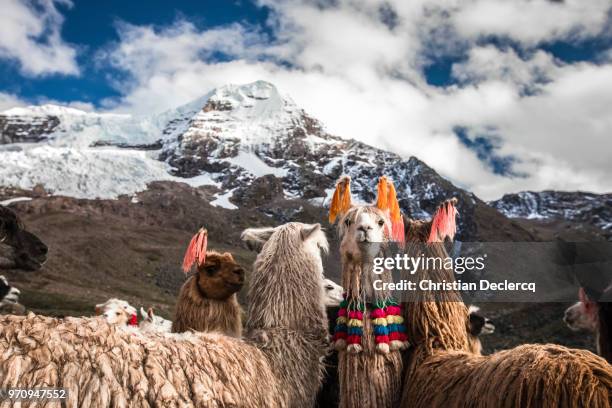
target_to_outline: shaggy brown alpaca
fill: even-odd
[[[151,406],[175,407],[184,406],[211,407],[265,407],[280,408],[312,406],[320,381],[322,367],[320,362],[326,353],[327,335],[322,283],[323,279],[321,249],[328,245],[319,225],[290,223],[271,229],[262,239],[266,242],[254,265],[249,292],[249,309],[244,340],[215,333],[195,333],[173,334],[144,333],[109,325],[102,318],[75,318],[57,319],[31,314],[25,317],[0,316],[0,387],[66,387],[69,391],[69,399],[65,405],[70,407]]]
[[[25,227],[14,212],[8,208],[0,205],[0,269],[20,269],[33,271],[40,269],[46,260],[48,249],[46,245],[35,235],[25,230]]]
[[[191,330],[202,332],[209,332],[214,331],[236,337],[240,337],[242,331],[241,308],[238,302],[236,293],[243,287],[245,273],[243,268],[235,261],[230,253],[219,253],[212,251],[207,251],[204,265],[197,267],[197,274],[191,277],[183,284],[178,297],[172,328],[172,332],[179,333]]]
[[[347,314],[348,337],[346,341],[338,337],[338,329],[336,333],[336,346],[339,350],[338,361],[340,392],[340,406],[348,408],[357,407],[396,407],[401,391],[402,357],[399,350],[404,346],[401,342],[390,343],[387,336],[387,342],[375,342],[374,321],[382,320],[373,317],[373,311],[380,308],[375,305],[388,300],[391,294],[386,291],[374,291],[372,283],[375,276],[372,271],[373,258],[381,255],[392,235],[393,225],[389,212],[375,206],[352,206],[350,196],[350,178],[344,177],[338,181],[335,197],[330,209],[330,221],[334,221],[336,215],[340,216],[338,228],[342,266],[342,284],[347,294],[347,310],[353,305],[363,305],[362,319],[350,320],[351,310]],[[395,195],[388,200],[388,193],[392,187],[386,179],[381,179],[379,186],[379,203],[383,197],[387,203],[395,201]],[[358,345],[351,339],[351,330],[356,325],[362,329],[361,338]],[[376,278],[387,282],[391,280],[390,274],[387,270]]]
[[[585,350],[577,350],[555,345],[525,345],[486,356],[480,356],[469,352],[467,333],[467,310],[458,293],[452,290],[433,294],[421,291],[414,292],[405,309],[406,324],[412,346],[407,362],[402,399],[402,407],[576,407],[609,407],[612,403],[612,367],[603,359]],[[444,257],[448,256],[443,244],[444,236],[427,245],[422,244],[422,237],[431,237],[431,223],[405,220],[408,244],[406,251],[411,256]],[[419,280],[426,279],[435,282],[451,282],[455,280],[453,271],[448,269],[419,269],[414,279]],[[445,202],[438,211],[454,215],[454,202]]]

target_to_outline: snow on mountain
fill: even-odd
[[[527,191],[514,194],[506,194],[500,199],[489,203],[491,205],[507,216],[513,218],[542,219],[556,219],[587,223],[598,227],[605,231],[612,231],[612,194],[596,194],[579,192],[546,191],[538,192]]]
[[[219,190],[211,204],[233,209],[263,205],[278,200],[297,198],[319,205],[328,203],[336,180],[343,173],[353,178],[352,189],[357,200],[371,202],[374,198],[377,178],[384,173],[396,182],[400,204],[409,216],[428,217],[442,200],[455,196],[460,198],[461,230],[465,237],[474,236],[475,224],[472,220],[476,206],[485,205],[473,195],[454,186],[417,158],[404,159],[393,153],[381,150],[350,139],[345,139],[328,134],[321,123],[310,116],[270,83],[258,81],[250,84],[221,87],[186,105],[156,115],[136,116],[85,112],[49,106],[12,109],[0,114],[0,178],[2,184],[29,189],[40,183],[53,193],[85,198],[112,198],[146,189],[147,183],[156,180],[184,181],[192,185],[213,185]]]
[[[38,106],[16,107],[0,112],[0,114],[8,116],[51,116],[74,115],[86,115],[87,112],[78,109],[67,107],[51,104],[46,104],[44,105]]]

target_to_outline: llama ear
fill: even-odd
[[[95,308],[95,315],[101,315],[102,313],[102,309],[100,305],[96,305]]]
[[[333,224],[337,218],[345,214],[352,206],[350,185],[351,179],[349,176],[345,175],[338,180],[332,199],[329,212],[329,220],[330,224]]]
[[[264,245],[275,231],[275,228],[271,227],[264,228],[252,228],[246,229],[242,232],[241,236],[241,240],[244,242],[248,249],[259,253],[262,249]]]
[[[321,224],[317,223],[318,224],[313,224],[304,226],[301,230],[300,232],[302,240],[305,241],[315,233],[321,230]]]
[[[154,311],[152,307],[149,307],[147,311],[147,315],[150,320],[153,320],[154,316]]]
[[[140,313],[143,319],[147,319],[148,316],[143,307],[140,307]]]

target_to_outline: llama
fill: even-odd
[[[597,353],[604,358],[610,363],[612,363],[612,333],[609,332],[612,325],[612,307],[609,301],[612,297],[612,285],[601,294],[592,293],[590,297],[586,292],[584,288],[579,288],[579,301],[566,310],[564,320],[570,329],[577,331],[583,330],[595,334],[596,340]],[[600,301],[592,301],[591,297],[600,299]]]
[[[19,296],[21,292],[15,287],[11,286],[6,278],[2,275],[0,275],[0,314],[15,314],[20,315],[25,314],[25,307],[19,303]]]
[[[240,338],[242,331],[242,311],[237,298],[237,292],[243,287],[245,276],[244,269],[234,259],[230,253],[220,253],[213,251],[206,251],[207,233],[206,229],[201,229],[194,237],[186,252],[183,268],[187,274],[196,262],[197,273],[187,279],[181,288],[176,305],[174,319],[172,325],[172,332],[181,333],[190,330],[202,332],[210,332],[214,331]],[[197,262],[193,253],[197,249],[200,253],[200,257]],[[198,238],[200,242],[200,248],[195,247]]]
[[[249,287],[249,306],[244,339],[213,333],[197,333],[169,334],[130,332],[111,325],[98,318],[73,318],[59,319],[31,314],[25,317],[13,316],[0,316],[0,387],[64,387],[70,391],[66,406],[169,406],[306,407],[313,405],[322,370],[320,362],[326,353],[327,335],[322,286],[322,252],[328,244],[319,224],[288,223],[265,233],[265,243],[255,262]]]
[[[121,326],[125,326],[129,325],[134,327],[138,326],[137,310],[126,301],[115,298],[111,298],[105,302],[95,306],[95,314],[102,316],[109,324],[113,324]]]
[[[466,328],[468,324],[468,313],[459,293],[451,290],[437,293],[433,300],[430,293],[416,292],[404,311],[409,338],[413,346],[408,352],[401,407],[463,406],[488,407],[534,406],[543,407],[574,406],[607,407],[612,403],[612,368],[605,360],[585,350],[576,350],[552,344],[540,345],[529,344],[485,356],[470,354]],[[415,255],[423,253],[427,257],[447,257],[443,242],[447,238],[452,239],[455,229],[454,221],[456,212],[454,199],[443,203],[437,210],[432,221],[426,222],[406,219],[406,253]],[[436,282],[454,282],[453,270],[442,269],[416,270],[415,280],[427,279]]]
[[[32,271],[39,270],[46,261],[48,249],[46,245],[35,235],[25,229],[24,225],[15,213],[7,207],[0,205],[0,269],[19,269]]]
[[[377,204],[369,206],[353,206],[351,201],[350,178],[345,176],[338,181],[330,208],[330,224],[337,220],[342,268],[342,285],[346,291],[346,298],[341,305],[334,334],[335,345],[339,352],[338,363],[341,407],[392,407],[397,405],[401,390],[402,357],[399,351],[406,346],[399,308],[387,291],[373,291],[372,259],[382,254],[388,242],[399,235],[403,239],[404,231],[393,184],[383,176],[379,181]],[[378,278],[388,282],[391,278],[389,271],[384,271]]]
[[[480,308],[473,305],[468,306],[468,319],[469,327],[468,334],[469,350],[475,354],[482,354],[482,344],[479,337],[483,335],[487,335],[491,334],[495,331],[495,327],[491,320],[487,318],[480,313]]]
[[[326,307],[339,306],[343,299],[343,295],[344,291],[343,287],[337,284],[331,280],[326,278],[323,282],[323,286],[325,293],[325,303]]]
[[[172,321],[163,318],[155,314],[153,308],[149,308],[146,312],[141,306],[140,312],[142,319],[139,324],[139,330],[146,332],[171,333],[172,329]]]
[[[595,315],[587,311],[585,303],[579,301],[566,309],[563,319],[567,326],[573,331],[583,331],[591,333],[596,333],[597,329],[597,320]]]

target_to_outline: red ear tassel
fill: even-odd
[[[187,273],[191,270],[192,266],[197,263],[198,267],[204,264],[206,256],[207,244],[207,229],[201,228],[192,238],[188,247],[185,254],[182,267],[184,272]]]
[[[447,237],[453,239],[456,232],[456,220],[457,210],[452,202],[446,202],[436,212],[433,218],[430,234],[427,243],[442,242]]]

